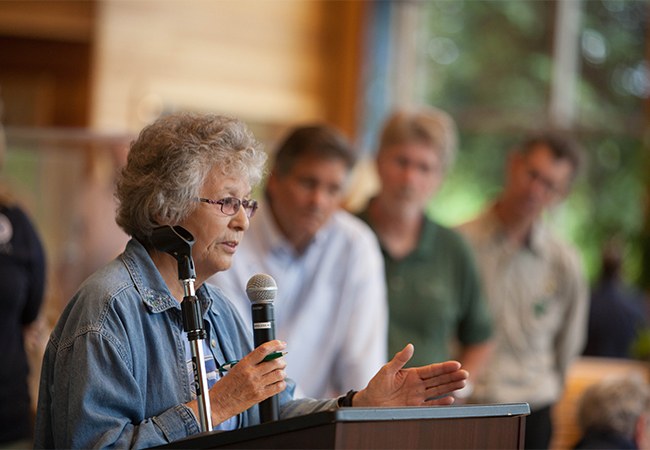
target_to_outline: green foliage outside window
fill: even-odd
[[[421,63],[416,85],[422,101],[448,111],[454,116],[460,128],[460,152],[442,190],[429,207],[429,214],[445,224],[454,225],[474,217],[500,190],[503,166],[509,148],[528,132],[547,127],[552,86],[554,21],[556,2],[511,0],[493,1],[466,1],[446,0],[422,3],[423,22],[419,48]],[[650,66],[644,57],[649,3],[642,1],[582,1],[579,38],[580,66],[576,100],[577,114],[572,129],[587,151],[590,160],[586,173],[577,181],[572,196],[548,217],[560,234],[580,248],[590,277],[594,281],[600,270],[600,248],[609,237],[616,236],[626,242],[624,274],[627,280],[637,282],[641,273],[642,251],[641,242],[646,161],[642,144],[643,124],[642,101],[650,95]]]

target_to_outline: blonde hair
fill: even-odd
[[[391,146],[405,143],[420,142],[430,146],[439,154],[443,170],[447,169],[452,163],[455,156],[458,137],[456,124],[449,114],[439,109],[428,106],[398,109],[386,122],[383,129],[380,142],[379,155],[385,149]]]

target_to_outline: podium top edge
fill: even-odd
[[[508,403],[506,404],[464,405],[409,407],[393,408],[369,408],[351,407],[334,410],[330,412],[336,415],[338,420],[344,421],[367,420],[406,420],[456,418],[483,417],[495,417],[529,415],[530,411],[528,403]]]
[[[261,438],[301,429],[340,422],[362,422],[439,419],[453,419],[524,416],[530,414],[530,409],[528,403],[508,403],[506,404],[462,405],[440,406],[363,408],[359,407],[349,407],[322,411],[302,416],[287,418],[278,421],[225,432],[207,432],[177,441],[167,445],[154,448],[193,448],[191,449],[225,446],[250,439]]]

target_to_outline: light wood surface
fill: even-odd
[[[0,0],[0,38],[6,41],[3,57],[11,56],[11,61],[0,66],[0,80],[7,88],[31,102],[28,108],[20,107],[23,117],[13,125],[33,125],[92,126],[95,130],[124,133],[137,131],[162,113],[182,110],[211,111],[236,116],[257,127],[285,128],[298,123],[328,121],[352,136],[356,130],[363,39],[368,7],[366,2],[314,0],[167,0],[161,1],[139,0],[26,1]],[[64,79],[51,81],[53,68],[42,69],[51,55],[56,55],[58,71],[68,70],[71,78],[85,78],[71,98],[84,97],[84,103],[76,102],[68,107],[48,104],[41,93],[46,92],[49,98],[70,94]],[[82,60],[61,48],[61,43],[81,45],[90,56]],[[92,74],[90,81],[85,82],[89,69]]]
[[[350,97],[356,97],[349,87],[354,81],[356,38],[359,8],[346,7],[344,2],[253,0],[240,1],[226,0],[219,1],[169,0],[162,1],[99,1],[97,12],[95,59],[91,124],[98,128],[112,130],[137,130],[161,109],[165,111],[188,110],[206,110],[233,115],[255,123],[286,124],[334,119],[350,108]],[[345,129],[354,116],[350,113],[343,119]]]

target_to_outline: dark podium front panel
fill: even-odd
[[[296,449],[496,449],[523,449],[526,416],[530,413],[528,404],[524,403],[505,404],[396,408],[344,408],[316,413],[227,432],[213,432],[201,434],[175,442],[160,448],[179,448]]]

